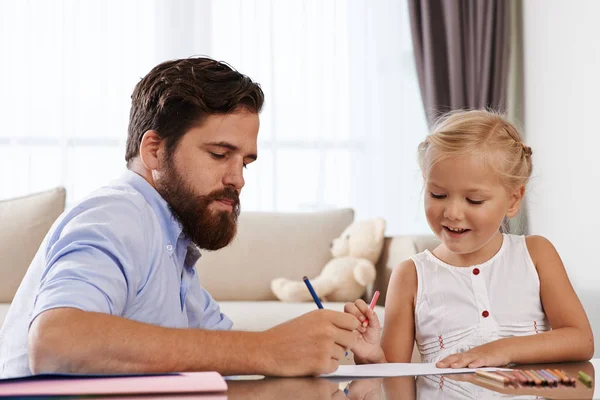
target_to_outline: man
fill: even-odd
[[[0,376],[7,377],[56,372],[89,373],[123,373],[212,370],[227,374],[255,374],[293,376],[331,372],[357,339],[358,320],[349,314],[323,310],[315,311],[264,332],[228,332],[233,324],[220,310],[218,305],[200,285],[194,266],[200,256],[199,249],[215,250],[225,246],[234,238],[240,206],[239,194],[244,185],[243,170],[257,158],[258,115],[263,105],[263,92],[256,83],[226,65],[207,58],[192,58],[166,62],[156,67],[138,83],[133,93],[126,153],[128,171],[116,182],[99,190],[59,217],[42,243],[15,297],[0,336]]]

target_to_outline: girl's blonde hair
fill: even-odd
[[[503,180],[506,188],[516,188],[527,184],[532,172],[531,148],[525,145],[517,128],[506,120],[502,114],[485,110],[477,110],[465,111],[461,110],[448,113],[438,120],[433,128],[432,133],[418,146],[419,164],[424,175],[437,162],[452,157],[470,155],[481,156],[488,164]]]

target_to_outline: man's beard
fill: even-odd
[[[167,202],[172,212],[182,227],[182,233],[200,248],[207,250],[217,250],[226,246],[233,240],[237,231],[237,221],[240,211],[239,193],[229,186],[205,195],[197,195],[184,181],[183,177],[179,173],[171,159],[167,159],[165,172],[162,178],[155,182],[157,191]],[[231,201],[233,205],[233,211],[212,211],[208,208],[212,202],[221,199]]]

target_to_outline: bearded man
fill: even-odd
[[[15,377],[41,373],[151,373],[214,370],[224,374],[255,374],[289,376],[310,375],[334,371],[347,350],[356,343],[359,322],[353,315],[325,310],[317,310],[263,332],[231,332],[232,324],[198,280],[195,267],[202,249],[215,250],[224,247],[234,238],[240,207],[239,195],[244,185],[243,170],[257,159],[257,138],[264,95],[259,85],[224,63],[200,57],[165,62],[155,67],[138,83],[133,92],[126,152],[127,171],[115,182],[99,189],[61,215],[45,237],[13,301],[0,335],[0,378]]]

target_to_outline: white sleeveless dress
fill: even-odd
[[[415,339],[423,362],[436,362],[451,354],[463,352],[480,345],[506,337],[532,335],[551,329],[541,304],[539,277],[526,245],[525,237],[504,234],[501,249],[487,262],[469,267],[456,267],[443,262],[427,250],[412,257],[415,264],[418,278],[418,286],[415,310]]]

